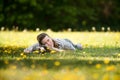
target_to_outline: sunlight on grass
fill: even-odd
[[[23,49],[37,42],[36,37],[39,34],[43,32],[44,31],[38,32],[23,32],[5,31],[1,31],[0,34],[0,80],[120,80],[120,32],[54,32],[46,31],[51,37],[56,38],[67,38],[74,42],[75,43],[81,43],[85,49],[81,50],[76,50],[75,52],[69,51],[60,53],[52,52],[43,54],[39,54],[38,51],[36,51],[30,54],[27,54],[23,53]]]
[[[100,47],[107,46],[111,46],[115,47],[116,46],[120,46],[120,35],[119,37],[120,33],[118,32],[105,32],[107,33],[103,32],[45,32],[48,33],[51,37],[56,38],[67,38],[71,40],[75,43],[80,43],[84,45],[85,47],[90,46],[96,46],[94,47],[98,46]],[[0,39],[0,44],[4,46],[28,46],[33,44],[37,42],[36,37],[39,34],[43,32],[16,32],[12,31],[10,32],[0,32],[0,36],[1,40]]]

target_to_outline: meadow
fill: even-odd
[[[0,80],[120,80],[120,32],[66,32],[62,32],[42,31],[37,32],[33,31],[26,31],[22,32],[14,31],[0,31]],[[51,37],[56,38],[67,38],[74,42],[75,43],[80,43],[82,44],[84,49],[83,50],[69,51],[64,52],[60,53],[51,52],[51,53],[40,54],[36,51],[32,53],[28,54],[23,53],[24,48],[25,48],[37,42],[36,37],[39,33],[41,33],[44,32],[48,33]]]

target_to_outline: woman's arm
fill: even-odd
[[[53,47],[53,48],[50,49],[58,52],[63,52],[64,50]]]
[[[39,43],[35,43],[37,44],[32,44],[34,45],[27,47],[29,48],[24,49],[24,53],[30,53],[36,50],[39,50],[40,46],[39,47]]]
[[[55,40],[59,45],[60,50],[61,49],[68,50],[76,50],[73,43],[71,41],[64,39],[55,39]]]

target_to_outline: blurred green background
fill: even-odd
[[[30,29],[35,30],[36,28],[40,28],[41,30],[45,30],[49,28],[55,31],[59,31],[65,29],[71,28],[73,30],[78,31],[82,31],[86,30],[90,31],[93,26],[95,27],[97,31],[100,31],[103,26],[105,29],[109,27],[111,30],[116,31],[120,31],[120,4],[119,6],[120,0],[0,0],[0,28],[4,27],[10,29],[16,28],[19,30],[27,29],[32,30]]]

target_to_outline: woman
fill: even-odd
[[[55,39],[51,38],[48,34],[44,33],[42,33],[38,35],[37,38],[38,43],[35,44],[25,49],[24,52],[27,53],[33,52],[35,50],[40,50],[38,49],[46,50],[44,49],[46,48],[41,46],[43,45],[50,49],[51,50],[58,51],[56,52],[61,52],[65,50],[73,50],[73,51],[77,49],[83,50],[82,49],[82,48],[81,44],[76,44],[76,45],[71,42],[70,40],[66,39]]]

